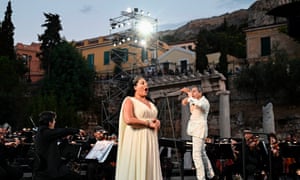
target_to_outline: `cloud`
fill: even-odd
[[[80,9],[80,13],[81,12],[85,14],[90,12],[91,10],[92,12],[92,6],[88,5],[86,5]]]

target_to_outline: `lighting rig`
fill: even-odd
[[[156,33],[158,20],[154,18],[151,17],[149,12],[145,13],[143,10],[139,10],[138,8],[129,8],[125,11],[121,11],[121,16],[114,18],[112,18],[108,21],[110,21],[110,33],[112,36],[113,45],[116,46],[121,45],[127,43],[133,43],[138,46],[147,46],[147,45],[152,38],[154,33]]]

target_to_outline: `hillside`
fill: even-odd
[[[229,26],[230,25],[236,25],[238,26],[247,23],[249,14],[247,10],[240,10],[233,12],[224,14],[224,15],[207,18],[192,20],[186,24],[174,30],[168,30],[159,32],[159,36],[161,37],[168,36],[173,36],[175,40],[181,41],[185,41],[193,39],[196,37],[200,30],[206,29],[207,30],[211,30],[216,28],[220,26],[224,22],[225,18]]]
[[[265,0],[255,1],[248,9],[243,9],[221,15],[208,18],[204,18],[192,20],[186,24],[174,30],[168,30],[159,32],[159,37],[162,39],[167,36],[171,36],[173,41],[186,41],[195,39],[200,30],[206,29],[207,30],[212,30],[218,27],[226,20],[229,26],[234,25],[238,26],[246,24],[248,27],[253,27],[276,23],[274,18],[275,17],[266,15],[267,12],[278,5],[278,0],[273,1]],[[286,18],[276,18],[276,22],[281,22],[286,21]],[[169,43],[171,42],[166,42]]]

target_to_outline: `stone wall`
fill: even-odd
[[[265,97],[259,97],[257,102],[254,97],[250,95],[238,92],[234,89],[230,89],[230,113],[231,133],[232,137],[242,137],[242,130],[245,128],[250,128],[256,132],[263,132],[263,128],[262,123],[263,115],[262,108],[269,100]],[[300,141],[300,106],[285,104],[283,104],[274,100],[273,105],[274,116],[275,126],[275,130],[279,138],[283,139],[290,133],[296,134],[296,135]],[[217,95],[213,94],[209,94],[206,96],[210,99],[211,107],[209,117],[209,134],[215,136],[219,136],[219,100]]]

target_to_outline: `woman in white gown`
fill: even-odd
[[[150,100],[148,97],[148,85],[146,81],[143,77],[138,76],[131,81],[132,85],[128,88],[131,90],[123,101],[121,108],[119,120],[119,131],[118,148],[116,170],[116,180],[162,180],[159,151],[157,131],[160,129],[160,122],[157,118],[158,111],[155,105]]]

